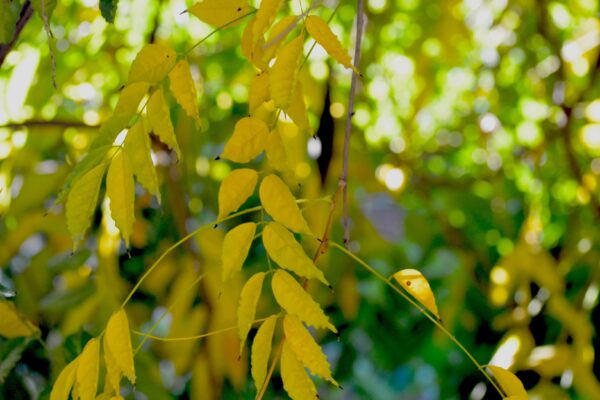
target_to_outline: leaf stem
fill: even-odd
[[[380,280],[390,287],[399,294],[414,307],[416,308],[424,315],[454,343],[469,359],[486,378],[500,395],[504,399],[506,396],[502,390],[485,370],[484,368],[453,334],[452,334],[433,316],[427,311],[425,307],[415,300],[405,292],[394,285],[380,273],[371,266],[343,246],[335,242],[330,242],[331,246],[335,247],[353,259],[378,279]]]
[[[192,288],[206,276],[206,273],[203,273],[193,281],[187,289],[179,293],[178,294],[172,303],[162,314],[155,322],[149,330],[147,335],[145,335],[134,351],[134,357],[142,347],[147,340],[150,334],[157,328],[160,323],[164,318],[178,303],[183,297],[183,295],[190,291]]]
[[[238,17],[231,21],[217,28],[212,31],[207,35],[194,44],[194,45],[184,52],[184,57],[188,54],[195,48],[211,37],[213,35],[220,31],[241,20],[250,15],[255,14],[258,10],[255,9],[239,17]]]
[[[238,329],[238,326],[231,326],[233,327],[228,327],[198,335],[193,336],[181,337],[161,337],[138,331],[132,331],[132,333],[136,335],[145,337],[149,339],[166,342],[188,341],[205,338],[229,331]],[[251,322],[254,324],[265,321],[268,317],[265,318],[257,319]]]

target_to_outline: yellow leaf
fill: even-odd
[[[195,84],[192,78],[189,65],[186,59],[183,59],[178,62],[169,74],[170,88],[176,100],[185,111],[188,116],[199,122],[199,118],[197,100],[197,94]]]
[[[280,223],[293,231],[313,236],[313,235],[297,205],[294,197],[285,183],[280,178],[275,175],[269,175],[262,180],[259,192],[261,203],[267,212],[272,216],[274,220]]]
[[[317,279],[327,285],[330,285],[325,278],[322,271],[316,267],[312,260],[306,254],[303,248],[295,239],[292,233],[278,223],[270,222],[265,227],[263,231],[263,244],[269,256],[281,267],[293,272],[300,276],[310,279]]]
[[[176,52],[170,48],[156,44],[146,44],[140,51],[133,62],[129,72],[128,84],[144,81],[143,82],[157,83],[163,80],[174,65],[176,61]]]
[[[251,360],[251,372],[256,389],[260,390],[266,377],[267,369],[272,347],[272,339],[277,320],[277,315],[271,315],[268,319],[263,322],[257,332],[252,345]]]
[[[239,22],[231,23],[235,20],[246,15],[251,9],[251,8],[246,0],[204,0],[195,4],[187,10],[202,21],[215,27],[223,27],[227,24],[227,27],[235,26]]]
[[[0,301],[0,336],[10,339],[19,337],[36,335],[39,331],[38,328],[29,321],[17,311],[14,303],[7,301]]]
[[[286,16],[281,19],[270,29],[267,41],[262,47],[266,47],[263,52],[263,59],[267,64],[275,55],[275,54],[284,42],[284,40],[289,33],[297,23],[300,17],[293,15],[289,16]]]
[[[105,335],[109,350],[114,357],[119,370],[125,375],[133,385],[136,379],[134,366],[132,349],[128,319],[125,311],[121,309],[113,314],[108,322]]]
[[[297,83],[290,106],[284,110],[296,125],[301,131],[310,130],[310,126],[302,88],[302,83],[298,80]]]
[[[265,150],[268,162],[272,167],[278,171],[284,171],[287,167],[287,160],[288,160],[285,148],[279,132],[275,130],[269,134],[266,145]]]
[[[289,343],[285,341],[282,348],[280,370],[284,388],[292,400],[304,400],[317,399],[319,398],[314,384],[306,372],[305,368],[296,356]]]
[[[237,122],[233,133],[231,137],[225,145],[223,152],[220,157],[239,163],[247,163],[259,155],[264,149],[268,134],[268,128],[265,122],[255,117],[246,117],[241,119]]]
[[[79,357],[76,375],[76,383],[78,396],[82,400],[94,400],[96,394],[98,381],[99,363],[100,343],[96,338],[92,338],[87,343]]]
[[[243,264],[248,255],[256,230],[256,224],[253,222],[249,222],[238,225],[227,233],[223,241],[222,260],[222,280],[224,282],[231,278],[242,269]]]
[[[135,219],[134,212],[134,200],[135,192],[133,175],[130,163],[127,154],[123,151],[118,151],[112,160],[107,174],[106,191],[107,196],[110,200],[110,207],[111,215],[114,220],[116,225],[125,241],[127,247],[129,247],[129,240],[132,232]]]
[[[326,328],[337,334],[336,328],[330,323],[329,319],[324,313],[321,308],[292,276],[283,270],[277,270],[272,279],[272,286],[273,294],[278,304],[286,310],[289,314],[297,316],[299,319],[316,328]]]
[[[180,158],[180,151],[171,121],[169,107],[164,97],[162,89],[157,89],[151,96],[148,102],[147,111],[148,119],[155,134],[159,137],[160,141],[175,151],[178,158]]]
[[[158,184],[156,172],[150,153],[150,142],[148,133],[144,119],[139,119],[131,128],[128,133],[124,142],[124,150],[130,160],[132,170],[138,181],[146,190],[157,197],[160,203],[160,193],[158,188]]]
[[[103,336],[104,356],[106,370],[105,391],[109,388],[116,392],[119,392],[120,382],[122,375],[121,371],[117,364],[115,357],[110,350],[107,336]]]
[[[341,64],[347,68],[352,68],[357,74],[361,74],[353,65],[350,57],[338,39],[323,19],[314,15],[306,17],[305,24],[306,28],[309,33],[327,52],[332,57]]]
[[[260,106],[265,102],[269,100],[269,82],[268,73],[264,71],[254,76],[251,83],[248,104],[249,102],[249,113],[252,115],[256,110]]]
[[[406,269],[396,272],[392,277],[408,292],[413,296],[439,319],[440,318],[433,293],[427,280],[420,272],[414,269]]]
[[[262,286],[264,280],[265,274],[264,272],[260,272],[253,275],[245,284],[241,292],[239,305],[237,313],[238,321],[238,332],[240,339],[240,355],[241,353],[255,317],[257,303],[260,297]]]
[[[271,69],[269,77],[271,98],[274,100],[276,106],[285,109],[289,107],[292,100],[297,81],[299,60],[302,54],[304,38],[302,34],[283,46],[278,52],[276,60]]]
[[[227,216],[229,213],[237,211],[239,208],[253,193],[258,179],[258,175],[256,171],[251,169],[241,168],[230,172],[220,185],[218,196],[219,210],[218,221]]]
[[[242,54],[251,62],[258,68],[263,71],[267,69],[267,64],[263,60],[263,51],[261,46],[265,41],[261,38],[254,38],[253,33],[253,27],[256,20],[256,16],[254,16],[248,23],[244,29],[242,36],[241,44]]]
[[[103,162],[85,174],[77,179],[72,186],[67,198],[66,207],[66,216],[68,229],[74,240],[74,248],[78,243],[83,237],[90,224],[90,220],[96,207],[101,182],[108,163]]]
[[[262,38],[264,34],[272,24],[277,13],[281,5],[282,0],[261,0],[260,6],[257,12],[255,21],[253,25],[253,35],[254,39]]]
[[[69,400],[69,393],[70,393],[74,383],[77,369],[78,362],[78,358],[75,358],[62,370],[52,388],[50,396],[50,400]]]
[[[337,382],[332,378],[329,363],[320,346],[315,341],[311,334],[297,317],[293,315],[285,315],[283,324],[286,341],[290,346],[297,358],[312,374],[323,378],[335,385],[339,386]]]
[[[528,397],[527,393],[522,383],[516,375],[509,371],[501,367],[490,365],[485,366],[492,372],[493,376],[496,381],[500,386],[507,396],[514,396],[518,398],[522,398],[527,399]]]
[[[135,82],[124,87],[119,95],[119,99],[113,113],[116,116],[122,116],[128,119],[137,113],[139,105],[143,98],[146,94],[150,86],[148,82]]]

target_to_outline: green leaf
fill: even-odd
[[[21,358],[22,353],[33,339],[29,337],[30,338],[17,338],[3,342],[0,348],[0,384],[2,384],[10,372]]]
[[[114,19],[117,11],[118,0],[100,0],[99,5],[100,10],[101,14],[108,23],[114,23]]]
[[[57,0],[31,0],[31,4],[34,10],[44,19],[50,19],[55,8],[57,4]]]
[[[17,22],[19,17],[20,5],[20,1],[6,0],[0,0],[0,43],[8,43],[12,40]]]

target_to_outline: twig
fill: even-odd
[[[18,123],[9,123],[2,125],[0,125],[0,129],[3,128],[15,129],[31,127],[63,127],[65,128],[72,127],[90,129],[97,129],[101,126],[97,125],[90,125],[85,123],[81,121],[72,121],[54,120],[50,121],[36,120],[31,120]]]
[[[286,338],[282,338],[279,343],[278,347],[275,352],[273,356],[273,360],[271,365],[266,376],[260,391],[256,396],[255,400],[262,400],[268,386],[270,380],[275,368],[276,364],[280,357],[285,339]]]
[[[352,126],[352,118],[354,114],[354,107],[356,88],[358,81],[358,76],[356,72],[353,72],[351,81],[345,130],[343,156],[343,164],[342,173],[338,182],[338,186],[342,187],[343,205],[343,214],[342,221],[344,229],[344,245],[348,248],[350,237],[350,231],[348,210],[347,191],[348,167],[350,138]],[[357,71],[360,60],[362,37],[363,35],[364,23],[363,0],[357,0],[357,14],[356,35],[354,57],[354,66]]]
[[[8,54],[12,49],[17,41],[20,34],[24,27],[27,23],[31,17],[33,13],[33,9],[29,0],[27,0],[24,4],[21,10],[19,18],[17,22],[15,31],[12,38],[10,42],[6,44],[0,44],[0,66],[2,65],[5,59]],[[2,6],[6,8],[6,5]]]

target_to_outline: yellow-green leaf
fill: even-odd
[[[38,328],[17,311],[14,303],[7,301],[0,301],[0,336],[11,339],[19,337],[36,335],[39,331]]]
[[[169,74],[170,88],[176,100],[185,111],[188,116],[199,122],[199,118],[197,100],[197,93],[194,81],[193,81],[189,65],[186,59],[183,59],[178,62]]]
[[[246,117],[241,119],[237,122],[233,133],[231,137],[225,145],[223,152],[220,157],[239,163],[247,163],[259,155],[264,149],[269,131],[266,123],[259,119],[254,117]]]
[[[268,38],[263,46],[265,48],[262,56],[264,61],[267,63],[271,60],[284,42],[285,39],[289,33],[297,23],[300,18],[294,15],[290,15],[284,17],[274,24],[269,33]]]
[[[107,175],[106,192],[110,202],[110,207],[111,215],[114,220],[116,225],[125,241],[127,247],[129,247],[129,240],[132,232],[135,219],[134,210],[134,201],[135,191],[133,174],[128,155],[123,151],[118,151],[112,160]]]
[[[50,396],[50,400],[68,400],[72,388],[75,381],[76,374],[78,363],[79,358],[75,358],[61,371],[57,379],[52,388]]]
[[[195,4],[187,10],[202,21],[215,27],[229,27],[237,25],[238,21],[235,20],[244,16],[251,10],[251,8],[246,0],[204,0]],[[235,24],[231,22],[236,21]]]
[[[310,130],[310,126],[302,88],[302,83],[298,80],[296,86],[290,106],[284,110],[296,125],[301,131]]]
[[[266,145],[265,150],[266,156],[269,163],[272,167],[278,171],[284,171],[288,167],[287,161],[288,159],[284,145],[279,132],[275,130],[269,134]]]
[[[94,400],[97,391],[99,366],[100,343],[96,338],[92,338],[87,343],[79,357],[76,375],[76,384],[78,396],[82,400]]]
[[[258,68],[263,71],[267,69],[267,64],[263,60],[263,51],[261,46],[264,41],[262,38],[254,38],[253,33],[253,27],[256,20],[256,16],[254,16],[248,23],[244,29],[242,36],[241,43],[242,54],[252,63]]]
[[[309,33],[327,52],[332,57],[341,64],[347,68],[352,68],[357,74],[361,74],[353,65],[350,57],[338,39],[323,19],[318,16],[313,15],[306,17],[305,24],[306,28]]]
[[[286,341],[290,346],[297,358],[312,374],[323,378],[335,385],[340,386],[332,377],[329,363],[321,348],[316,342],[310,333],[299,319],[293,315],[285,315],[283,324]]]
[[[276,106],[285,109],[289,107],[292,100],[297,79],[299,62],[302,53],[304,38],[302,34],[286,44],[278,51],[276,60],[271,69],[269,77],[271,98],[274,100]]]
[[[258,178],[258,173],[251,169],[242,168],[231,171],[222,182],[220,186],[218,196],[219,210],[218,221],[227,216],[229,213],[237,211],[242,204],[251,196],[254,191]]]
[[[175,64],[176,60],[176,55],[175,51],[168,47],[157,44],[146,44],[140,51],[133,62],[129,72],[128,84],[144,81],[142,82],[158,83],[164,79]]]
[[[128,319],[125,311],[121,309],[113,314],[108,322],[105,334],[106,340],[111,353],[114,358],[119,369],[128,379],[134,385],[136,379],[135,372],[129,326]]]
[[[116,106],[113,113],[116,116],[122,116],[128,119],[137,113],[139,105],[143,98],[147,93],[150,86],[148,82],[141,81],[129,84],[122,89]]]
[[[294,197],[285,183],[280,178],[275,175],[269,175],[263,179],[259,191],[260,199],[265,211],[271,215],[273,219],[290,229],[296,232],[309,235],[313,235],[297,205]]]
[[[261,0],[259,8],[256,15],[256,19],[253,25],[253,35],[255,42],[257,38],[262,38],[264,34],[272,24],[277,13],[282,3],[282,0]]]
[[[160,141],[175,151],[178,158],[180,158],[180,151],[175,134],[173,126],[171,121],[169,107],[164,97],[162,89],[157,89],[151,96],[148,102],[147,111],[148,118],[151,127],[155,134],[159,137]]]
[[[414,269],[406,269],[396,272],[392,277],[408,292],[413,296],[439,319],[440,318],[434,296],[429,284],[425,277],[418,271]]]
[[[244,262],[248,255],[256,230],[256,224],[253,222],[249,222],[238,225],[227,233],[223,241],[222,260],[222,278],[223,282],[228,280],[241,270]]]
[[[316,267],[312,260],[306,254],[303,248],[295,239],[292,233],[278,223],[270,222],[265,227],[263,231],[263,244],[269,256],[281,267],[293,272],[298,275],[310,279],[317,279],[327,285],[329,285],[328,281],[326,280],[322,271]]]
[[[117,364],[115,357],[112,353],[110,349],[108,344],[108,340],[105,335],[103,339],[104,352],[104,356],[106,372],[106,384],[105,388],[111,388],[114,392],[119,392],[121,378],[122,374]]]
[[[277,315],[272,315],[262,323],[256,334],[252,345],[251,358],[251,372],[256,389],[260,390],[266,377],[268,363],[271,352],[273,335],[277,320]]]
[[[269,100],[269,79],[267,70],[260,73],[255,75],[254,76],[251,83],[248,104],[249,102],[249,113],[252,115],[258,107],[262,105],[265,102]]]
[[[500,386],[507,396],[515,396],[518,398],[523,398],[527,400],[528,396],[523,384],[516,375],[509,371],[501,367],[490,365],[485,366],[492,372],[493,376],[496,381]]]
[[[336,328],[331,323],[321,308],[293,277],[283,270],[277,270],[274,274],[272,280],[272,286],[273,294],[278,304],[286,310],[289,314],[297,316],[299,319],[316,328],[326,328],[337,334]]]
[[[280,370],[284,388],[292,400],[315,400],[319,398],[314,384],[306,371],[304,366],[298,359],[289,342],[285,341],[282,348]]]
[[[240,355],[241,353],[255,317],[256,307],[260,296],[265,275],[265,272],[260,272],[253,275],[245,284],[241,292],[239,305],[237,313],[238,321],[238,332],[240,339]]]
[[[92,215],[96,207],[100,186],[108,163],[103,162],[98,165],[77,179],[73,184],[67,198],[66,207],[66,216],[68,229],[74,240],[74,248],[78,243],[83,237],[90,224]]]
[[[146,124],[144,119],[139,119],[128,132],[124,144],[124,151],[128,156],[131,163],[131,168],[139,183],[149,192],[157,197],[160,203],[160,193],[158,187],[158,182],[155,168],[150,153],[150,141]]]

